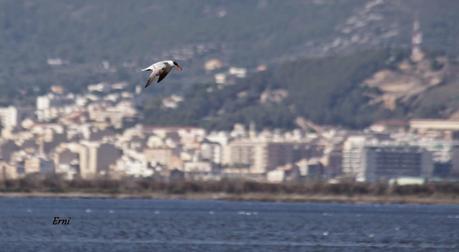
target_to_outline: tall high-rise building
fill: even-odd
[[[80,147],[79,155],[80,159],[80,175],[82,178],[89,179],[94,178],[100,174],[107,172],[110,166],[115,163],[122,156],[122,152],[116,146],[107,143],[101,144],[94,142],[84,142]]]
[[[363,158],[363,153],[365,146],[366,142],[366,138],[363,136],[351,136],[344,142],[342,152],[342,171],[344,175],[350,177],[354,178],[358,180],[365,180],[365,176],[362,162]]]
[[[388,180],[393,178],[406,177],[417,177],[428,178],[432,176],[433,168],[432,154],[423,148],[415,146],[392,145],[394,146],[365,146],[362,162],[362,166],[364,173],[365,180],[369,181]]]
[[[294,150],[295,144],[286,142],[256,141],[246,139],[231,142],[226,148],[224,148],[225,155],[224,163],[241,168],[249,168],[252,173],[262,174],[277,168],[279,166],[295,162],[295,152]]]
[[[397,142],[385,141],[387,142],[371,141],[367,141],[364,136],[355,136],[347,138],[343,146],[343,156],[342,162],[343,176],[353,178],[359,181],[371,181],[386,180],[401,177],[419,177],[428,178],[432,176],[433,170],[433,156],[431,152],[420,146],[406,145],[401,145]]]
[[[238,167],[250,167],[255,165],[256,158],[255,155],[256,149],[264,148],[263,144],[259,144],[254,142],[249,141],[245,141],[239,140],[240,141],[235,141],[228,144],[225,148],[225,158],[224,163],[232,165]],[[258,153],[261,151],[259,150],[256,152]]]
[[[18,112],[17,108],[13,106],[8,106],[10,107],[6,107],[0,108],[0,125],[6,128],[13,128],[17,126],[19,122]]]
[[[50,174],[54,173],[54,166],[55,168],[53,161],[45,158],[39,157],[35,157],[25,160],[24,169],[24,173],[27,174],[41,173],[42,174]]]
[[[201,156],[204,160],[212,161],[213,163],[220,164],[222,161],[222,147],[220,144],[211,142],[205,140],[200,146]]]
[[[266,146],[265,155],[266,163],[266,167],[267,171],[275,169],[279,166],[292,163],[295,161],[294,156],[294,144],[290,143],[270,143]]]
[[[10,164],[7,162],[0,160],[0,180],[17,179],[18,177],[17,167],[14,167],[16,166]]]

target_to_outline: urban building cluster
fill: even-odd
[[[104,177],[116,179],[128,177],[153,177],[168,180],[174,179],[219,180],[223,178],[245,179],[278,183],[292,181],[316,180],[334,182],[341,180],[365,181],[369,182],[403,180],[419,181],[438,180],[454,180],[459,174],[459,146],[455,142],[459,135],[459,121],[439,120],[383,121],[361,131],[352,131],[334,127],[320,127],[311,123],[303,123],[303,127],[289,131],[281,130],[256,130],[254,125],[235,125],[231,131],[210,131],[194,127],[158,127],[140,124],[141,114],[136,105],[140,102],[137,93],[129,91],[128,83],[102,83],[90,85],[84,94],[67,93],[61,86],[53,86],[48,94],[36,98],[36,108],[27,108],[11,106],[0,108],[1,135],[0,140],[0,179],[14,179],[32,175],[58,174],[69,180],[76,178],[89,179]],[[176,96],[165,99],[163,106],[177,106],[184,98]]]

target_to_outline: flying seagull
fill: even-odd
[[[181,72],[182,68],[176,61],[170,60],[165,60],[167,61],[162,61],[155,63],[150,66],[146,68],[142,69],[142,71],[151,71],[145,87],[146,88],[150,85],[156,80],[158,81],[155,83],[158,83],[164,79],[169,73],[173,68],[178,68]]]

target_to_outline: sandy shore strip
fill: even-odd
[[[411,195],[407,196],[389,195],[383,195],[379,196],[371,195],[356,195],[352,196],[342,195],[300,194],[281,194],[259,193],[232,194],[224,193],[194,193],[176,194],[151,192],[139,193],[117,193],[113,194],[107,193],[67,192],[63,193],[45,192],[2,192],[0,195],[1,198],[9,197],[36,198],[104,198],[131,199],[135,198],[140,199],[168,199],[172,200],[176,199],[189,200],[217,200],[240,201],[255,201],[278,202],[308,202],[331,203],[366,203],[389,204],[459,204],[459,195],[443,195],[433,196]]]

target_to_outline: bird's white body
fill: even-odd
[[[170,72],[174,66],[173,62],[172,60],[168,60],[166,61],[160,61],[153,64],[146,68],[142,69],[142,71],[153,71],[163,69],[169,69]]]
[[[151,71],[147,82],[145,86],[145,88],[155,81],[158,83],[166,77],[172,69],[177,68],[181,71],[181,67],[174,61],[170,60],[165,60],[167,61],[161,61],[153,64],[146,68],[142,69],[142,71]]]

